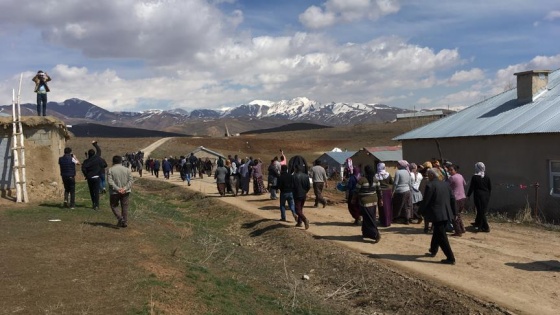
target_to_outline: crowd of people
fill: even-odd
[[[475,232],[491,232],[486,216],[492,187],[483,162],[476,163],[474,175],[470,179],[467,191],[467,182],[459,172],[459,166],[447,161],[432,160],[421,164],[409,163],[404,160],[399,161],[394,175],[390,174],[382,162],[375,165],[356,166],[347,160],[344,188],[346,192],[347,208],[356,225],[361,226],[363,237],[379,242],[381,238],[378,226],[388,227],[395,223],[408,225],[424,223],[424,233],[432,233],[432,240],[427,256],[435,256],[440,247],[446,256],[442,263],[455,264],[455,259],[447,237],[448,232],[453,237],[461,237],[466,231],[461,215],[465,211],[468,199],[472,194],[476,211],[476,219],[472,224]],[[213,176],[219,195],[249,195],[251,181],[253,194],[258,195],[268,194],[271,200],[279,199],[280,221],[287,221],[286,212],[289,208],[297,227],[309,228],[309,221],[303,210],[308,193],[313,187],[314,207],[326,207],[328,203],[323,194],[323,189],[328,187],[327,172],[317,159],[310,168],[302,156],[294,156],[289,162],[281,149],[280,155],[272,158],[266,170],[267,181],[265,185],[262,159],[250,157],[242,158],[238,156],[218,157],[214,164],[209,158],[199,158],[192,154],[178,158],[168,157],[161,159],[149,158],[143,163],[144,155],[141,151],[113,157],[111,169],[103,159],[97,141],[92,141],[94,148],[87,151],[81,169],[87,181],[93,209],[99,210],[99,195],[106,191],[105,178],[106,174],[110,195],[110,206],[118,221],[118,226],[127,227],[128,198],[132,187],[132,170],[142,175],[143,168],[157,178],[161,169],[164,179],[169,179],[175,170],[179,172],[180,178],[189,185],[195,177]],[[74,209],[75,205],[75,166],[81,164],[67,147],[59,161],[64,187],[64,206]],[[121,212],[117,209],[120,204]]]
[[[346,169],[348,179],[346,185],[348,210],[356,225],[361,225],[363,237],[372,239],[377,243],[381,237],[377,227],[378,221],[381,226],[387,227],[394,223],[399,223],[407,225],[413,223],[420,224],[424,221],[424,233],[432,232],[432,240],[427,256],[435,257],[440,247],[446,256],[442,263],[449,264],[455,264],[455,259],[447,237],[448,232],[454,237],[461,237],[466,231],[461,215],[466,209],[466,201],[472,194],[476,211],[476,219],[472,224],[475,232],[491,232],[486,216],[492,188],[491,182],[485,171],[485,165],[481,162],[475,163],[475,171],[469,182],[467,193],[465,189],[467,183],[464,178],[459,172],[459,166],[447,161],[442,165],[440,161],[434,159],[419,165],[401,160],[393,177],[386,170],[385,163],[379,163],[375,174],[371,165],[364,166],[364,174],[362,175],[359,167],[353,166]],[[379,209],[378,220],[375,214]]]
[[[117,227],[128,227],[128,212],[129,198],[133,182],[133,178],[129,163],[125,162],[122,156],[114,156],[112,159],[112,166],[107,170],[108,165],[101,155],[101,149],[96,141],[91,141],[95,149],[90,149],[85,153],[86,159],[81,163],[73,153],[71,148],[67,147],[64,150],[64,155],[59,158],[60,173],[63,181],[64,189],[64,207],[75,209],[75,188],[76,166],[81,164],[81,170],[87,182],[93,210],[99,211],[100,207],[100,194],[107,193],[106,184],[108,184],[109,192],[109,202],[111,209],[117,220]]]

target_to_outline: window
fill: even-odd
[[[550,163],[550,179],[551,195],[556,197],[560,197],[560,161],[556,160],[551,160]]]

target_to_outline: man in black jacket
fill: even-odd
[[[280,191],[280,201],[281,221],[286,221],[286,207],[285,205],[287,201],[295,221],[297,221],[298,217],[296,213],[295,208],[293,193],[294,184],[293,179],[293,175],[288,173],[288,169],[287,165],[281,165],[281,172],[277,182],[277,187]]]
[[[107,166],[107,164],[95,150],[91,149],[87,151],[88,158],[82,163],[82,171],[87,181],[94,210],[99,210],[99,199],[100,177],[102,173]],[[95,145],[98,143],[94,140],[93,144]],[[96,145],[96,150],[98,147]]]
[[[73,156],[71,148],[68,147],[64,149],[64,154],[59,160],[60,171],[64,187],[64,207],[75,208],[75,185],[76,165],[80,164],[78,160]]]
[[[456,214],[455,199],[453,194],[448,184],[438,179],[438,175],[436,170],[432,168],[427,171],[429,181],[426,186],[423,202],[420,208],[420,212],[425,216],[426,220],[433,222],[433,233],[429,253],[425,254],[431,257],[435,257],[440,246],[447,258],[441,261],[441,263],[448,264],[455,264],[455,258],[447,237],[446,230],[447,223],[454,218]]]
[[[294,164],[295,173],[293,176],[293,193],[296,212],[298,216],[296,227],[301,227],[303,222],[305,226],[305,230],[309,228],[309,221],[303,213],[303,207],[307,197],[307,193],[310,189],[310,185],[309,176],[303,172],[304,166],[299,164]]]

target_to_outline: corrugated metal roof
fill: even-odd
[[[326,156],[327,155],[337,162],[337,163],[342,164],[346,161],[346,159],[352,156],[357,152],[355,151],[348,151],[344,152],[325,152]]]
[[[406,133],[394,138],[393,140],[423,139],[442,138],[520,134],[543,133],[560,133],[560,69],[549,74],[548,90],[531,103],[519,105],[517,99],[517,88],[512,89],[469,107],[457,113]]]
[[[388,161],[398,161],[403,159],[403,157],[402,150],[392,150],[390,151],[382,151],[372,152],[371,154],[381,161],[385,162]]]
[[[406,118],[423,117],[438,116],[442,116],[444,111],[438,110],[434,111],[417,112],[398,114],[396,115],[397,119]]]
[[[203,151],[210,154],[215,156],[224,158],[225,159],[226,157],[220,153],[217,152],[206,148],[203,146],[199,146],[199,147],[192,151],[192,153],[196,154],[198,152]]]
[[[399,144],[399,146],[387,146],[369,147],[365,147],[364,149],[371,153],[375,152],[384,151],[395,151],[402,150],[402,148]]]

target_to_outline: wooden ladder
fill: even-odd
[[[13,163],[14,175],[16,190],[16,202],[29,202],[28,198],[26,182],[25,156],[24,137],[21,119],[20,99],[23,74],[20,77],[19,88],[17,98],[15,96],[15,92],[13,89],[12,98],[12,106],[13,128],[12,150],[13,154]]]

